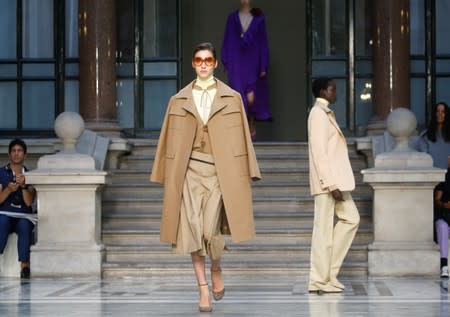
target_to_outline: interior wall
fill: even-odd
[[[252,6],[261,8],[265,13],[269,41],[270,57],[270,63],[268,73],[270,101],[270,106],[273,117],[273,122],[257,122],[257,141],[301,141],[306,140],[306,131],[307,109],[309,105],[307,87],[308,74],[307,69],[307,45],[306,0],[285,0],[281,2],[270,0],[253,0]],[[228,14],[239,7],[239,0],[182,0],[181,5],[181,15],[182,85],[189,83],[195,75],[191,65],[191,56],[193,47],[198,43],[208,41],[215,45],[220,59],[221,44]],[[214,74],[220,79],[227,82],[222,66],[221,64]]]

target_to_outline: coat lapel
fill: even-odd
[[[334,126],[341,136],[344,136],[335,118],[335,115],[333,111],[323,104],[321,102],[317,101],[316,103],[322,110],[326,112],[328,118],[332,125]]]
[[[231,89],[222,82],[221,81],[216,79],[217,81],[217,92],[213,101],[213,102],[210,113],[209,118],[210,119],[217,113],[221,110],[228,105],[228,101],[229,97],[233,96],[233,90]]]
[[[194,81],[193,82],[185,87],[178,93],[175,96],[175,98],[181,101],[181,107],[190,113],[195,117],[199,116],[197,111],[193,97],[192,90],[193,85]]]

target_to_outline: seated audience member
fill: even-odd
[[[440,248],[441,262],[441,277],[449,278],[448,259],[448,242],[450,230],[450,175],[450,167],[447,170],[445,182],[440,183],[435,189],[434,194],[435,221],[435,225],[437,240]],[[448,160],[449,166],[450,166],[450,157]]]
[[[32,204],[35,198],[35,189],[26,184],[24,173],[28,169],[24,166],[24,162],[27,151],[27,147],[24,141],[20,139],[15,139],[10,142],[8,151],[9,159],[9,163],[5,166],[0,168],[0,253],[3,253],[8,240],[9,234],[15,232],[18,236],[18,259],[21,263],[21,278],[30,278],[30,246],[32,242],[32,232],[34,225],[30,216],[32,212]]]
[[[431,155],[435,167],[447,169],[447,159],[450,154],[450,107],[444,102],[440,102],[433,106],[430,122],[426,130],[421,133],[419,140],[419,145],[418,147],[421,152],[425,152]]]

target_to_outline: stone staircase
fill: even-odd
[[[306,275],[309,269],[309,258],[313,219],[313,198],[309,195],[308,172],[308,152],[306,143],[256,143],[255,148],[263,180],[253,183],[254,199],[254,213],[256,225],[256,239],[244,243],[234,244],[227,238],[228,251],[223,256],[223,265],[228,274],[236,274],[290,272],[293,276]],[[119,168],[110,171],[109,181],[103,190],[102,223],[102,239],[107,249],[103,269],[103,277],[145,277],[168,274],[192,274],[192,264],[188,255],[176,255],[171,252],[170,245],[159,243],[159,229],[162,204],[162,187],[149,182],[149,176],[155,151],[156,140],[132,139],[133,149],[129,155],[122,157]],[[344,276],[367,276],[367,245],[373,240],[372,223],[372,192],[369,186],[363,183],[360,170],[367,167],[364,157],[356,152],[354,141],[349,140],[349,152],[357,183],[357,188],[353,195],[361,216],[361,222],[359,230],[341,271]]]

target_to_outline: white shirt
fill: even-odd
[[[212,76],[207,79],[203,80],[197,77],[197,79],[194,86],[198,86],[201,90],[197,88],[192,89],[193,98],[198,112],[202,120],[205,124],[208,122],[209,116],[214,98],[217,92],[216,82],[215,78]]]

